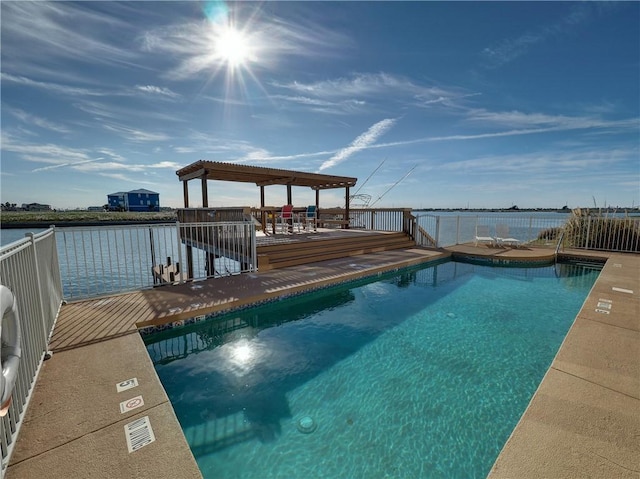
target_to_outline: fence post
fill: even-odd
[[[38,303],[38,308],[40,312],[40,317],[42,325],[42,330],[44,354],[44,359],[48,359],[51,357],[51,353],[48,349],[48,335],[45,315],[42,294],[42,286],[40,276],[36,246],[36,242],[34,237],[34,233],[30,232],[25,234],[30,240],[32,252],[33,265],[36,276],[36,283],[38,291],[37,297]]]
[[[181,239],[180,234],[180,222],[179,219],[176,223],[177,244],[178,252],[178,264],[182,266],[179,267],[184,271],[184,265],[182,257]],[[182,274],[179,274],[179,284],[185,283]],[[191,265],[188,265],[187,270],[187,276],[191,269]]]
[[[257,271],[257,244],[256,231],[255,224],[251,222],[250,227],[251,243],[252,268],[252,272]]]
[[[436,216],[436,225],[435,238],[436,242],[435,247],[438,248],[439,246],[439,239],[440,221],[440,216]]]
[[[585,249],[589,249],[589,238],[591,227],[591,217],[589,216],[587,216],[587,231],[585,237],[585,243],[584,247]]]

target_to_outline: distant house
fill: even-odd
[[[108,208],[112,211],[160,211],[159,198],[159,193],[144,189],[138,189],[127,192],[117,192],[108,195]]]
[[[27,211],[48,211],[52,210],[50,205],[35,203],[31,203],[29,204],[22,204],[22,209],[26,210]]]

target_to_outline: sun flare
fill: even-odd
[[[231,26],[227,26],[220,32],[215,41],[215,48],[216,56],[226,63],[229,67],[234,68],[246,65],[252,58],[252,50],[249,39],[243,32]]]

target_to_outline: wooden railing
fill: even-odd
[[[348,226],[349,228],[379,231],[388,231],[405,232],[409,234],[413,237],[413,225],[411,209],[407,208],[381,208],[377,209],[369,208],[350,208],[348,218],[345,209],[341,208],[321,208],[319,211],[319,223],[326,226],[334,224],[340,226]]]
[[[177,210],[177,218],[180,223],[191,223],[222,222],[247,221],[251,219],[252,207],[239,206],[241,207],[198,208],[183,208]]]

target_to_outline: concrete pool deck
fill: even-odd
[[[202,282],[196,292],[185,285],[157,288],[145,294],[138,292],[90,302],[71,303],[63,307],[51,344],[58,351],[43,365],[5,478],[10,479],[26,477],[73,478],[182,478],[201,477],[169,401],[156,374],[136,327],[236,307],[447,257],[452,253],[417,248],[384,252]],[[640,477],[639,451],[640,420],[640,256],[633,254],[604,254],[610,257],[529,407],[493,467],[490,477]],[[147,416],[156,440],[129,454],[125,434],[125,425]],[[536,259],[536,250],[499,252],[476,249],[473,254],[530,259]],[[139,386],[120,392],[115,386],[135,377]],[[87,316],[97,318],[87,330]],[[127,311],[133,310],[137,317],[132,321]],[[548,250],[540,250],[537,257],[548,255]],[[100,300],[107,311],[100,314]],[[608,315],[595,309],[609,309]]]

